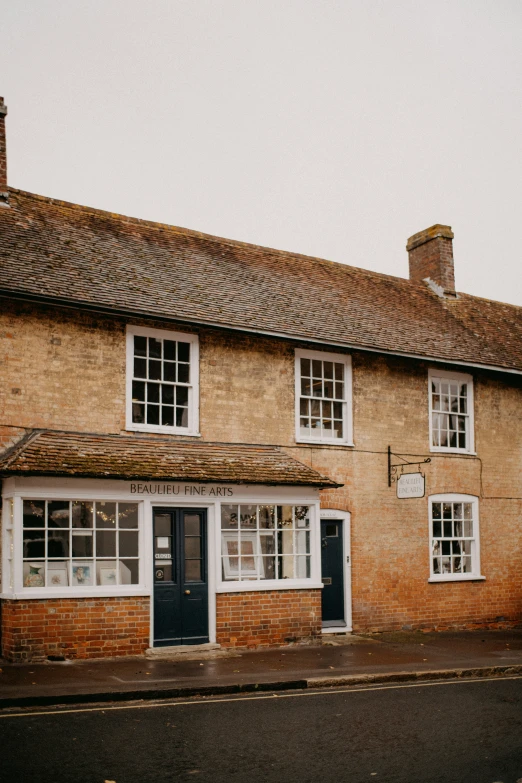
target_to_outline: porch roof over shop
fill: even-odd
[[[234,483],[334,488],[342,485],[324,476],[275,446],[211,443],[196,443],[153,437],[105,435],[33,430],[0,459],[0,474],[4,476],[50,476],[134,480],[188,481],[206,483]]]

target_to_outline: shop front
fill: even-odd
[[[321,633],[321,528],[319,490],[328,480],[287,456],[278,453],[278,484],[255,482],[267,470],[276,450],[261,449],[256,469],[251,469],[252,482],[153,479],[35,475],[31,459],[31,442],[3,468],[2,591],[3,654],[10,660],[140,654],[148,648],[217,643],[223,646],[253,647],[314,638]],[[77,449],[82,456],[94,445],[85,441]],[[51,470],[41,457],[39,469]],[[53,439],[38,444],[40,453]],[[69,464],[62,450],[60,464]],[[155,441],[156,458],[163,461]],[[197,455],[200,460],[206,449],[201,447]],[[246,458],[243,471],[250,469]]]

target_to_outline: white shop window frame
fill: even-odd
[[[273,497],[251,495],[247,498],[231,499],[222,505],[275,505],[308,506],[310,517],[310,578],[232,581],[224,581],[222,577],[221,514],[221,503],[216,504],[216,516],[214,550],[215,554],[216,593],[254,592],[279,590],[314,589],[322,589],[321,574],[320,527],[320,501],[302,497],[278,497],[275,491]]]
[[[126,336],[126,429],[130,431],[170,434],[176,434],[200,437],[199,428],[199,338],[197,334],[176,332],[132,325],[127,325]],[[190,384],[188,388],[188,427],[183,427],[132,422],[132,390],[134,363],[134,336],[151,337],[160,340],[169,340],[190,343]]]
[[[441,583],[469,581],[483,581],[487,578],[481,574],[480,555],[480,533],[479,510],[479,498],[473,495],[453,493],[439,494],[428,496],[428,536],[429,568],[430,576],[427,581],[430,583]],[[471,503],[473,507],[473,530],[474,534],[473,539],[474,545],[472,548],[472,563],[473,573],[457,574],[453,573],[443,574],[433,574],[433,567],[432,542],[433,539],[432,530],[432,502],[463,503]]]
[[[314,444],[329,444],[345,446],[354,446],[353,439],[353,393],[352,370],[352,360],[350,355],[303,349],[295,349],[295,359],[294,363],[295,371],[295,434],[296,442]],[[343,420],[344,438],[339,438],[322,436],[317,438],[303,436],[300,432],[300,410],[301,388],[301,369],[300,362],[301,358],[305,358],[342,363],[344,367],[344,389],[345,399],[343,403]]]
[[[428,399],[429,421],[429,443],[430,451],[434,453],[445,453],[476,454],[474,440],[474,389],[473,376],[468,374],[434,368],[430,368],[428,372]],[[432,419],[433,415],[432,400],[432,378],[441,378],[449,381],[453,380],[461,384],[468,383],[468,414],[466,418],[467,425],[466,434],[466,448],[433,445],[433,423]]]
[[[19,600],[61,598],[86,598],[128,596],[150,596],[151,586],[145,570],[144,503],[137,499],[130,500],[117,494],[82,492],[73,493],[70,489],[43,488],[39,490],[30,489],[21,491],[15,495],[3,497],[3,515],[8,512],[9,502],[13,500],[12,558],[8,564],[5,559],[4,564],[8,566],[6,574],[3,568],[2,597]],[[138,544],[139,584],[109,586],[99,585],[73,586],[53,588],[48,586],[40,587],[24,587],[23,582],[23,500],[62,500],[73,501],[135,502],[138,506]]]

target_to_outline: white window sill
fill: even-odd
[[[486,577],[481,575],[447,575],[443,576],[434,576],[429,578],[427,582],[431,583],[457,582],[468,581],[485,581]]]
[[[295,590],[300,589],[322,589],[324,585],[320,582],[316,582],[311,580],[292,580],[287,579],[283,580],[256,580],[239,582],[221,583],[216,588],[216,593],[248,592],[261,591]]]
[[[118,597],[150,596],[152,590],[137,586],[130,586],[125,588],[102,588],[98,589],[91,587],[79,588],[61,589],[53,590],[49,588],[24,588],[20,591],[10,593],[6,592],[0,593],[0,598],[8,600],[63,599],[77,599],[81,598],[90,599]]]
[[[169,427],[157,425],[143,425],[127,424],[126,429],[127,431],[175,435],[181,435],[193,437],[201,437],[201,433],[189,430],[186,428]]]
[[[302,443],[320,445],[333,445],[350,447],[354,447],[354,443],[351,441],[339,439],[313,438],[306,438],[302,436],[296,438],[296,443]]]
[[[352,631],[352,627],[350,626],[345,625],[341,626],[323,627],[321,631],[323,635],[328,634],[343,634],[348,633]]]
[[[444,447],[438,447],[430,446],[430,453],[450,453],[466,455],[472,456],[476,456],[477,452],[472,450],[456,448]]]

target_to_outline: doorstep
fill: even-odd
[[[221,645],[216,643],[206,643],[197,645],[180,645],[149,648],[145,651],[146,657],[156,660],[167,660],[180,659],[184,660],[212,658],[228,654],[228,651],[221,649]]]

